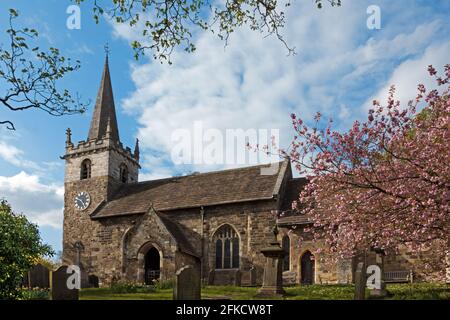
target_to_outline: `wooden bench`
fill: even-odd
[[[398,271],[389,271],[384,273],[384,281],[387,283],[404,283],[408,282],[413,283],[413,274],[412,270],[402,270]]]

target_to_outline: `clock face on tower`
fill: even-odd
[[[87,209],[90,203],[90,196],[87,192],[83,191],[77,194],[75,198],[75,208],[79,210],[83,210]]]

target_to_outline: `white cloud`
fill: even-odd
[[[4,198],[11,204],[14,211],[25,214],[31,221],[41,226],[48,226],[59,229],[62,227],[63,211],[64,187],[52,184],[48,185],[42,183],[37,175],[28,174],[22,171],[16,175],[8,177],[6,176],[0,176],[0,198]]]
[[[20,168],[27,168],[37,170],[43,169],[34,162],[23,158],[24,152],[13,145],[9,144],[4,141],[0,141],[0,158],[13,165]]]
[[[438,20],[416,22],[416,28],[405,27],[394,23],[383,25],[384,30],[371,32],[366,29],[366,9],[370,1],[346,2],[343,7],[318,10],[309,1],[294,4],[288,11],[288,20],[283,33],[287,42],[296,48],[297,56],[286,56],[287,51],[275,37],[263,38],[261,34],[244,29],[238,30],[231,36],[229,46],[224,49],[224,43],[209,33],[202,33],[196,40],[197,51],[193,54],[187,54],[178,49],[173,57],[174,64],[170,66],[151,61],[142,65],[132,65],[132,79],[137,89],[123,103],[123,108],[138,115],[139,128],[138,133],[145,156],[158,150],[167,161],[172,146],[171,133],[180,128],[192,129],[195,121],[201,120],[206,128],[216,128],[223,131],[228,128],[275,128],[281,130],[281,146],[286,148],[292,136],[289,114],[294,111],[303,118],[311,119],[313,114],[319,110],[340,120],[340,126],[362,116],[366,110],[360,104],[380,88],[386,89],[386,80],[396,67],[409,66],[409,74],[424,76],[420,72],[421,64],[413,62],[421,55],[424,62],[435,55],[441,56],[445,50],[436,45],[432,37],[447,25]],[[114,35],[130,41],[136,38],[136,31],[121,25],[114,28]],[[168,174],[166,161],[147,167],[150,171],[145,178]],[[402,86],[410,86],[410,79],[392,76],[389,81],[402,82]],[[382,2],[382,12],[390,11],[391,2]],[[193,170],[204,171],[204,167],[194,166]],[[357,103],[351,99],[360,99]],[[412,83],[413,90],[417,83]],[[403,11],[397,10],[399,16]]]
[[[0,141],[0,157],[4,159],[6,161],[15,165],[20,165],[20,161],[19,158],[23,153],[22,151],[11,145],[9,145],[4,142]]]
[[[15,139],[8,140],[0,141],[0,159],[2,159],[8,163],[20,169],[25,169],[33,171],[36,175],[41,176],[48,176],[49,171],[60,170],[63,164],[61,162],[51,161],[44,161],[40,163],[27,159],[24,150],[17,148],[14,144],[18,141]]]
[[[428,74],[427,67],[432,64],[440,74],[442,74],[444,65],[449,63],[450,40],[440,44],[430,45],[421,56],[414,59],[407,60],[399,65],[392,73],[385,86],[384,86],[373,96],[366,101],[365,105],[368,109],[374,99],[379,100],[382,104],[387,101],[387,96],[390,85],[395,85],[396,89],[395,99],[401,102],[403,107],[406,107],[407,102],[414,99],[417,94],[417,88],[418,84],[424,84],[428,91],[429,90],[437,87],[435,79]]]

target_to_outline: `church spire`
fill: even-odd
[[[90,126],[88,140],[97,139],[103,139],[109,130],[109,137],[116,142],[120,142],[116,116],[112,86],[110,76],[108,57],[108,52],[107,52],[100,86],[97,97],[94,111]]]

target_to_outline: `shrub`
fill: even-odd
[[[26,289],[22,290],[21,295],[21,299],[26,300],[49,300],[50,296],[50,293],[48,289],[47,289],[34,288],[30,290]]]
[[[172,289],[174,286],[174,280],[172,279],[163,281],[155,280],[153,286],[157,289],[161,290],[168,289]]]
[[[21,298],[21,293],[20,286],[24,273],[37,263],[40,257],[45,256],[50,256],[54,253],[51,247],[42,243],[37,225],[30,223],[24,215],[18,215],[14,214],[9,204],[4,200],[0,200],[0,299],[17,299]]]
[[[111,284],[111,292],[116,293],[136,293],[138,288],[138,285],[134,283],[130,282],[122,281],[116,281]]]
[[[121,294],[126,293],[150,293],[155,291],[155,286],[141,284],[127,281],[119,280],[120,281],[113,282],[111,285],[111,292],[113,293],[117,293]]]

